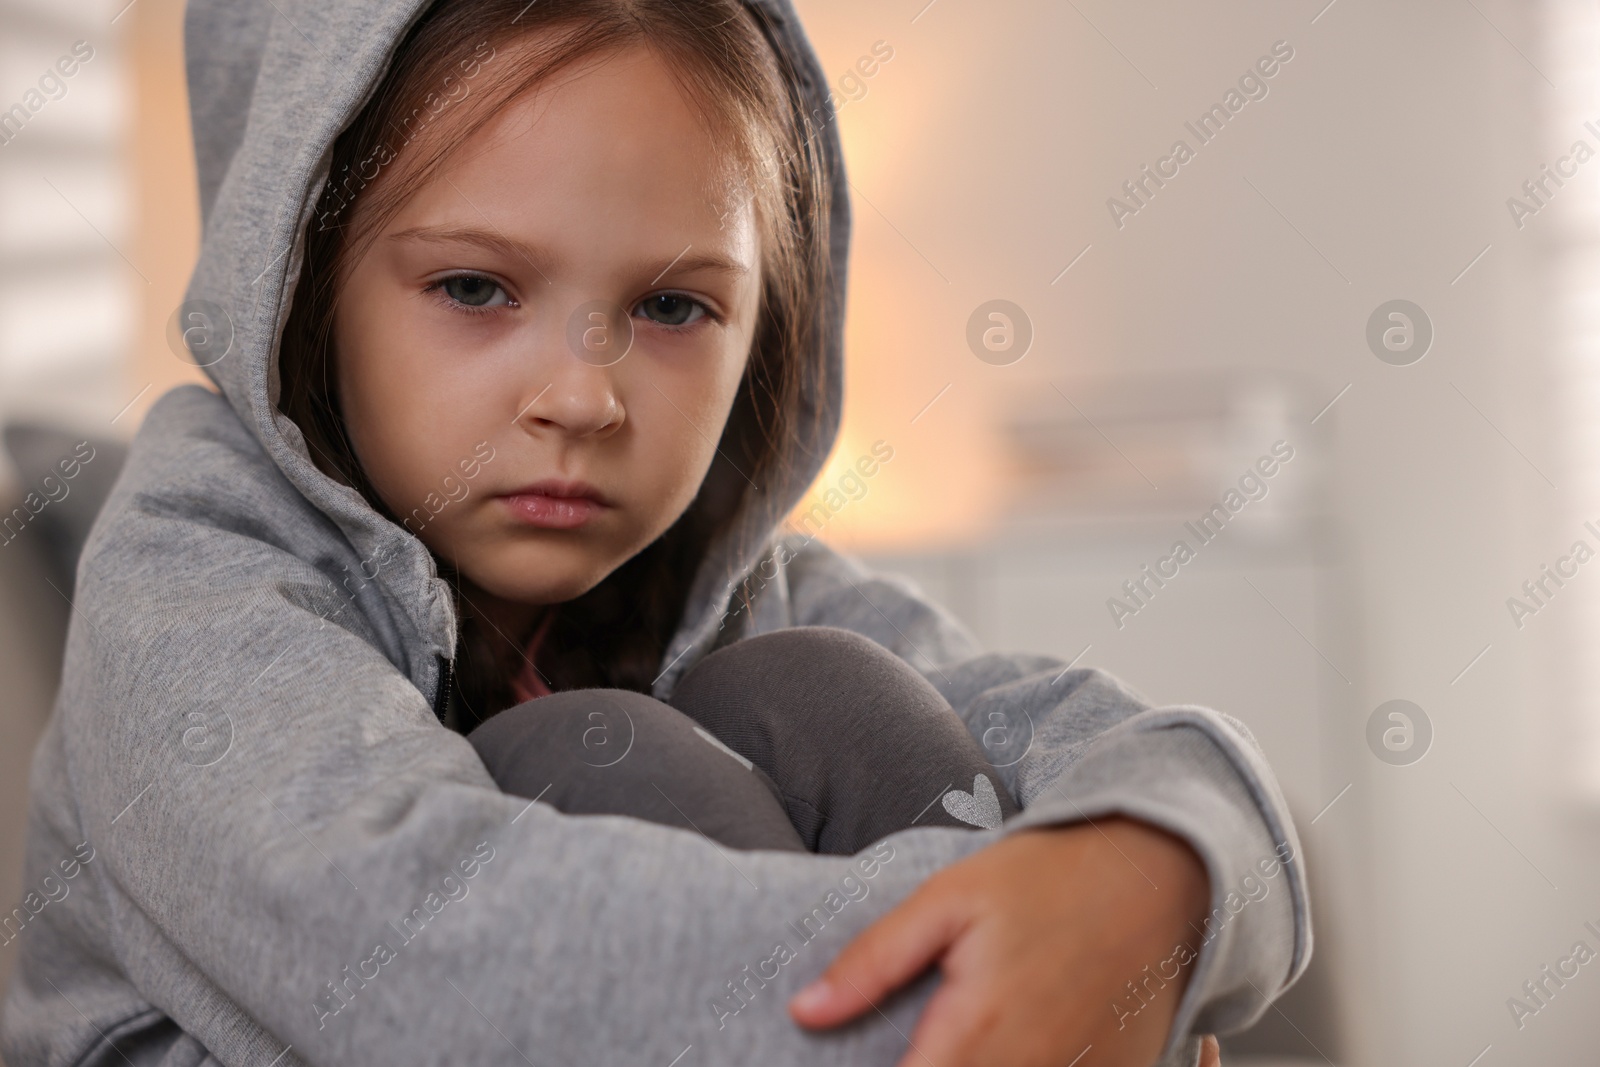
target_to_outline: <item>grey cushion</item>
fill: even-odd
[[[63,592],[71,595],[77,563],[91,528],[126,459],[127,445],[113,438],[84,433],[61,426],[15,421],[6,424],[0,436],[21,481],[17,498],[7,502],[0,516],[0,542],[35,538],[49,569],[51,581]],[[71,478],[66,477],[65,470],[76,471]],[[94,451],[81,447],[85,441]],[[79,463],[83,455],[92,457]]]

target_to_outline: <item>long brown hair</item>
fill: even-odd
[[[658,54],[729,152],[730,176],[747,184],[763,234],[761,308],[747,368],[710,472],[690,507],[665,533],[582,596],[559,605],[539,652],[539,672],[553,690],[602,686],[649,692],[665,649],[683,614],[690,583],[712,539],[727,530],[745,498],[795,458],[796,441],[815,439],[800,423],[806,397],[824,392],[820,309],[833,298],[827,210],[832,193],[817,125],[767,15],[737,0],[438,0],[408,32],[375,94],[334,144],[327,185],[307,230],[304,261],[281,346],[279,408],[301,428],[314,462],[329,476],[357,489],[380,514],[399,523],[362,471],[341,418],[331,338],[340,278],[405,201],[439,169],[451,151],[507,102],[581,59],[618,48],[643,45]],[[440,571],[454,586],[462,625],[456,655],[457,696],[467,727],[514,703],[510,679],[523,664],[521,643],[530,635],[490,633],[464,596],[459,573],[435,554]],[[536,46],[509,57],[500,50],[542,31]],[[431,136],[416,137],[418,126],[431,126]]]

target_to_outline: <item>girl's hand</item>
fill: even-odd
[[[1165,1043],[1196,953],[1179,945],[1195,943],[1209,905],[1209,880],[1201,860],[1186,843],[1146,823],[1116,816],[1094,823],[1023,830],[933,875],[903,902],[855,938],[816,981],[795,995],[789,1005],[792,1018],[810,1028],[830,1027],[862,1014],[937,960],[944,978],[913,1031],[900,1067],[1150,1067]],[[1208,1037],[1202,1065],[1217,1065],[1216,1042]]]

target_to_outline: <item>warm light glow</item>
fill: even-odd
[[[839,442],[823,471],[791,518],[797,525],[879,440],[894,450],[894,458],[867,482],[866,494],[831,515],[819,537],[852,552],[923,548],[971,542],[991,526],[1003,501],[1006,467],[990,414],[993,374],[964,350],[965,293],[922,258],[941,236],[938,232],[906,234],[924,205],[916,199],[928,186],[913,160],[929,155],[931,140],[940,137],[937,118],[951,104],[956,84],[930,94],[926,78],[917,80],[917,93],[907,92],[914,71],[901,53],[873,78],[866,97],[843,105],[838,117],[852,191],[853,233],[845,343],[846,401]]]

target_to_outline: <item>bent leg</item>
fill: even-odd
[[[993,827],[1020,810],[965,724],[932,685],[899,657],[862,635],[836,627],[795,627],[741,640],[709,654],[686,674],[669,701],[769,774],[782,793],[789,816],[808,848],[822,853],[851,854],[893,832],[915,825]]]
[[[626,690],[596,688],[555,693],[502,711],[472,731],[468,738],[503,792],[544,801],[568,814],[618,814],[693,830],[732,848],[805,851],[772,781],[749,761],[729,751],[681,712],[644,694]]]

